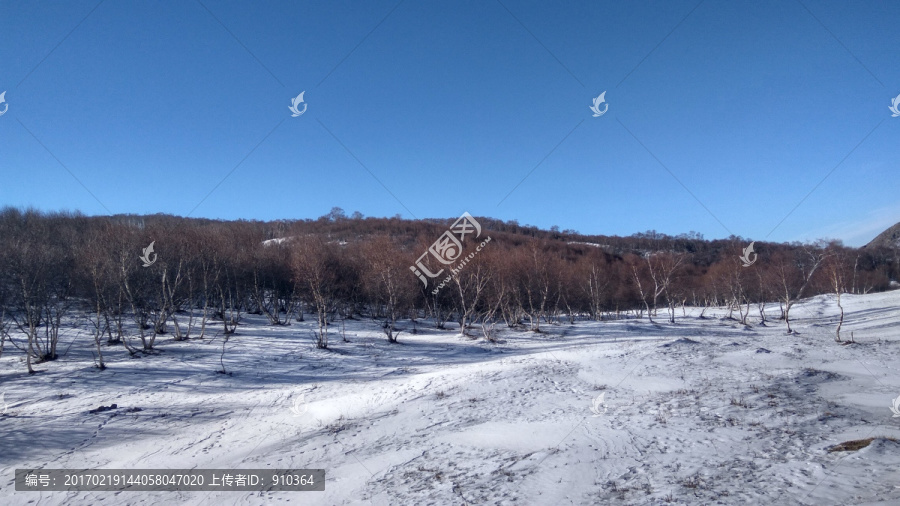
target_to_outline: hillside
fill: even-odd
[[[878,235],[874,239],[864,246],[865,249],[881,247],[895,249],[900,249],[900,221],[898,223],[890,227]]]

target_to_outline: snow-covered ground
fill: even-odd
[[[232,375],[218,374],[222,338],[182,342],[160,339],[158,355],[132,359],[120,348],[107,349],[107,371],[93,369],[89,338],[79,337],[59,361],[39,366],[47,372],[28,377],[18,351],[9,346],[0,361],[0,386],[9,408],[0,418],[0,504],[407,504],[900,504],[900,443],[881,438],[859,451],[829,453],[826,448],[848,440],[900,436],[900,418],[892,418],[891,401],[900,395],[900,292],[843,297],[847,313],[843,334],[855,333],[856,345],[834,343],[836,306],[832,297],[815,297],[792,309],[798,335],[786,335],[782,322],[744,327],[717,310],[699,320],[700,309],[689,309],[670,326],[661,311],[656,325],[645,319],[544,325],[545,334],[504,329],[497,344],[459,336],[457,329],[438,331],[420,322],[416,335],[408,321],[397,345],[388,344],[375,321],[347,321],[345,343],[338,324],[331,329],[332,349],[318,351],[310,341],[311,321],[273,328],[258,317],[248,317],[228,344],[223,362]],[[325,468],[327,479],[325,492],[180,492],[30,493],[13,491],[14,468]],[[93,414],[88,410],[113,403],[119,409]]]

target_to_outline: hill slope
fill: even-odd
[[[897,223],[884,231],[877,236],[864,247],[868,248],[884,247],[897,249],[900,248],[900,223]]]

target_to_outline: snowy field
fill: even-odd
[[[419,321],[417,334],[405,320],[399,344],[389,344],[374,321],[346,321],[346,343],[341,340],[339,323],[331,327],[331,350],[317,350],[311,341],[312,319],[286,327],[267,326],[263,317],[246,317],[227,345],[223,364],[232,375],[219,374],[222,338],[176,342],[162,335],[156,355],[130,359],[123,348],[106,348],[107,371],[92,368],[91,339],[68,332],[60,341],[61,360],[37,366],[46,372],[28,377],[21,352],[8,345],[0,362],[0,388],[8,405],[0,420],[0,505],[344,504],[413,505],[540,504],[900,504],[900,441],[900,418],[892,418],[891,403],[900,393],[900,292],[843,297],[847,315],[842,335],[853,333],[858,344],[842,345],[833,342],[837,310],[833,297],[821,296],[806,300],[792,310],[798,335],[786,335],[782,321],[762,326],[754,315],[746,329],[723,311],[678,310],[677,324],[668,324],[662,310],[655,325],[645,319],[542,325],[543,333],[503,329],[496,344],[460,336],[456,327],[438,331]],[[180,492],[30,493],[13,491],[14,468],[325,468],[327,479],[325,492]],[[857,451],[828,452],[833,444],[876,437],[869,446]],[[93,414],[89,410],[114,403],[117,409]]]

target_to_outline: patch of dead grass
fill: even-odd
[[[864,439],[847,441],[827,448],[827,452],[857,451],[870,445],[874,441],[878,439],[883,439],[897,442],[898,440],[892,437],[873,437]]]

